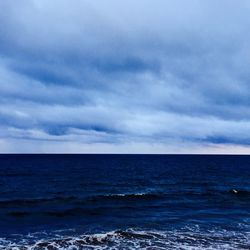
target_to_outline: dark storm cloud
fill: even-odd
[[[1,11],[0,19],[0,113],[2,145],[11,137],[20,139],[33,140],[64,141],[75,143],[107,143],[104,145],[129,143],[170,144],[194,143],[201,146],[207,143],[248,145],[250,140],[250,72],[250,36],[248,30],[250,19],[249,15],[250,5],[248,1],[165,1],[161,0],[153,1],[83,1],[74,0],[70,4],[66,1],[48,1],[23,0],[19,1],[1,1],[0,6]],[[15,146],[14,151],[19,151]]]

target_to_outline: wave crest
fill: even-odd
[[[13,242],[9,242],[4,239],[0,240],[0,249],[11,250],[11,249],[22,250],[36,250],[49,249],[54,250],[61,249],[74,249],[78,250],[89,249],[147,249],[198,249],[225,249],[229,250],[238,249],[250,249],[250,233],[244,233],[225,231],[221,231],[215,230],[206,232],[202,232],[197,229],[193,229],[191,230],[186,228],[186,230],[178,231],[171,231],[167,232],[155,231],[125,230],[126,231],[119,230],[101,234],[84,235],[77,237],[65,237],[55,239],[39,240],[31,245],[26,241],[22,239],[22,244],[14,244]]]

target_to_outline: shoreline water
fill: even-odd
[[[72,233],[71,235],[65,236],[60,235],[56,232],[48,234],[44,232],[31,234],[25,236],[19,235],[20,240],[15,242],[5,239],[0,239],[0,249],[11,250],[11,249],[22,250],[30,249],[34,250],[51,249],[122,249],[222,249],[228,250],[239,249],[250,249],[250,232],[247,233],[214,229],[213,230],[201,231],[199,227],[195,227],[191,228],[187,227],[180,230],[175,230],[167,232],[161,231],[150,231],[127,229],[129,230],[118,230],[105,233],[86,234],[77,236]]]

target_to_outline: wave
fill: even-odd
[[[246,190],[234,189],[227,190],[229,191],[215,190],[200,191],[190,190],[185,190],[176,192],[175,190],[171,190],[168,192],[161,192],[149,193],[145,192],[137,193],[128,193],[106,194],[96,195],[83,197],[71,196],[57,196],[48,198],[22,199],[0,200],[0,207],[25,207],[34,206],[53,203],[59,203],[61,204],[72,203],[80,205],[88,202],[111,201],[131,201],[138,200],[142,201],[166,199],[176,198],[184,196],[187,198],[196,197],[228,196],[228,198],[232,197],[249,198],[250,196],[250,191]]]
[[[94,203],[98,202],[98,206],[93,209],[93,207],[86,207],[81,205],[86,204],[86,199],[78,199],[74,197],[70,198],[70,197],[62,199],[58,199],[54,200],[50,199],[21,200],[17,200],[10,202],[5,202],[9,205],[14,204],[16,208],[16,206],[25,205],[25,206],[15,210],[7,212],[6,215],[10,217],[21,217],[34,216],[41,215],[39,216],[61,217],[89,215],[90,216],[95,215],[99,215],[108,210],[113,208],[112,203],[110,206],[104,205],[106,206],[99,205],[99,202],[106,201],[124,201],[145,200],[159,199],[162,196],[155,194],[138,193],[136,194],[112,194],[96,196],[87,199],[89,201]],[[65,202],[68,201],[74,202],[74,207],[67,209],[63,209],[63,207],[53,210],[47,210],[44,207],[44,211],[34,211],[30,210],[29,206],[32,205],[32,206],[49,202],[54,202],[57,201]],[[118,208],[120,209],[131,209],[130,205],[123,205]]]
[[[123,194],[109,194],[94,196],[91,198],[89,199],[93,201],[93,200],[97,201],[98,200],[146,200],[159,199],[164,197],[164,195],[159,193],[125,193]]]
[[[10,206],[25,206],[34,205],[38,205],[46,203],[57,202],[65,202],[77,200],[78,198],[74,196],[63,197],[63,196],[61,197],[41,198],[37,198],[31,199],[33,198],[25,199],[20,199],[4,200],[0,200],[0,205],[1,207]]]
[[[37,239],[37,241],[33,243],[29,243],[28,239],[23,238],[21,243],[14,243],[5,239],[0,239],[0,249],[10,250],[12,249],[21,250],[64,249],[133,249],[208,249],[225,249],[229,250],[238,249],[250,249],[250,233],[245,233],[213,230],[205,232],[195,229],[191,230],[187,228],[185,230],[177,231],[148,231],[132,230],[132,229],[123,231],[121,230],[113,231],[106,233],[87,235],[83,235],[76,237],[63,237],[51,239]]]
[[[91,200],[122,200],[134,200],[132,199],[149,200],[160,199],[185,196],[185,197],[194,196],[204,196],[204,197],[208,196],[229,195],[231,196],[246,197],[250,196],[250,191],[246,190],[235,189],[231,189],[227,191],[219,190],[207,190],[203,191],[189,190],[185,190],[176,192],[175,190],[170,190],[167,192],[145,193],[134,193],[114,194],[110,194],[95,196],[92,197]]]
[[[90,216],[99,215],[103,213],[103,207],[99,207],[94,209],[93,208],[89,208],[75,207],[76,208],[61,210],[42,211],[38,212],[34,211],[30,212],[26,211],[14,211],[8,212],[7,211],[6,216],[20,218],[20,217],[37,216],[42,216],[57,217],[61,218],[63,217],[82,216],[82,215],[86,216]]]
[[[0,200],[0,207],[23,207],[28,206],[26,207],[54,203],[61,203],[65,204],[67,203],[82,204],[88,202],[108,200],[136,200],[134,199],[147,200],[152,199],[163,198],[164,197],[160,194],[142,193],[134,193],[130,194],[109,194],[97,195],[82,197],[73,196],[69,196],[63,197],[64,196],[59,196],[48,198],[20,199]]]

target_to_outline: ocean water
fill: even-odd
[[[0,155],[0,249],[142,249],[250,249],[250,156],[215,156],[193,155]]]

